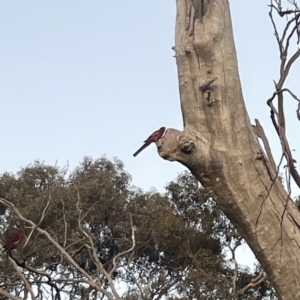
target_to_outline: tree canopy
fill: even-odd
[[[166,190],[163,194],[155,191],[145,192],[130,185],[131,176],[124,170],[123,163],[117,159],[112,161],[105,158],[94,159],[86,157],[74,171],[44,164],[38,161],[22,169],[16,174],[3,173],[0,180],[2,240],[18,228],[23,229],[25,238],[18,250],[10,251],[8,256],[3,255],[0,264],[1,289],[18,297],[29,294],[29,289],[36,298],[43,299],[50,295],[55,299],[62,299],[66,296],[72,299],[173,299],[249,299],[260,296],[264,300],[275,294],[259,268],[254,273],[242,266],[236,270],[237,265],[230,262],[223,251],[227,248],[232,250],[243,242],[241,237],[210,196],[190,173],[185,172],[166,185]],[[256,277],[259,283],[245,288]]]

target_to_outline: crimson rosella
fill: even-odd
[[[135,157],[148,146],[152,143],[158,141],[164,134],[166,129],[165,127],[161,127],[161,128],[150,135],[144,142],[144,144],[132,155]]]
[[[11,250],[16,249],[18,247],[22,240],[22,230],[18,230],[14,235],[7,238],[4,245],[3,246],[4,249],[2,253],[7,252]]]

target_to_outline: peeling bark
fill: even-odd
[[[182,113],[184,122],[184,132],[170,128],[163,139],[158,142],[160,156],[168,160],[180,162],[188,168],[212,195],[220,207],[242,234],[264,269],[269,279],[273,284],[280,299],[289,300],[300,299],[300,248],[300,213],[288,195],[274,171],[273,165],[264,154],[252,129],[244,103],[239,76],[228,0],[177,0],[176,41],[174,49],[177,63]]]

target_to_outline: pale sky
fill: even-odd
[[[58,164],[63,167],[68,161],[72,170],[86,156],[101,157],[104,153],[108,158],[119,157],[125,164],[125,169],[133,176],[133,184],[146,190],[155,187],[160,191],[184,169],[179,163],[171,163],[159,158],[154,144],[134,159],[132,155],[152,132],[163,126],[183,129],[178,92],[177,71],[173,52],[175,21],[175,0],[142,0],[94,0],[90,1],[68,0],[23,1],[16,0],[0,2],[0,102],[1,106],[0,129],[1,150],[0,163],[0,173],[16,171],[37,159],[44,160],[46,164]],[[274,92],[273,80],[278,80],[278,49],[268,15],[268,0],[245,1],[241,0],[231,0],[233,26],[238,58],[240,74],[246,104],[252,123],[257,117],[263,126],[274,149],[275,161],[279,161],[281,149],[269,116],[269,109],[265,102]],[[295,159],[299,160],[299,122],[296,117],[296,102],[288,98],[286,107],[291,148],[296,149]],[[299,73],[299,60],[292,70],[287,86],[300,96]],[[300,193],[294,189],[295,196]]]

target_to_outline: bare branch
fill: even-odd
[[[4,296],[8,298],[6,299],[19,300],[25,300],[22,298],[20,298],[12,295],[1,288],[0,289],[0,294],[4,295]]]
[[[300,55],[300,49],[298,49],[289,60],[286,66],[281,74],[281,77],[277,85],[277,89],[278,91],[281,90],[284,83],[289,73],[290,69],[292,65],[297,59]]]
[[[128,249],[116,255],[113,259],[113,267],[109,274],[111,275],[116,269],[116,260],[121,256],[122,256],[127,253],[131,252],[135,247],[136,242],[135,239],[135,228],[133,224],[132,216],[130,213],[130,219],[132,235],[132,246]]]
[[[282,146],[282,151],[287,161],[288,169],[297,185],[300,187],[300,176],[297,171],[294,162],[288,141],[286,137],[286,132],[284,106],[284,101],[283,92],[285,91],[289,93],[296,101],[300,102],[298,97],[288,89],[283,87],[284,84],[292,66],[300,55],[300,49],[298,49],[288,60],[286,64],[291,38],[297,33],[299,41],[299,27],[300,13],[296,1],[292,0],[289,2],[294,5],[295,9],[283,12],[282,13],[281,1],[275,1],[278,7],[271,2],[269,15],[275,31],[276,38],[280,51],[280,58],[281,62],[280,67],[280,77],[278,81],[275,85],[276,90],[271,98],[267,102],[271,110],[271,119],[278,135]],[[294,17],[287,22],[283,31],[281,38],[279,38],[275,22],[273,18],[273,7],[280,16],[290,13],[294,13]],[[278,112],[275,108],[272,102],[277,95],[278,103]],[[298,120],[300,120],[300,105],[299,103],[296,111]],[[294,24],[292,28],[290,27]]]
[[[257,135],[262,141],[264,145],[265,150],[270,164],[271,169],[275,172],[276,172],[276,164],[272,154],[271,148],[269,144],[268,140],[266,136],[263,128],[260,123],[258,119],[255,119],[256,126],[254,126],[255,130],[255,132]]]
[[[253,279],[252,279],[250,283],[238,291],[237,290],[236,297],[243,294],[250,288],[252,288],[258,286],[258,285],[268,279],[266,275],[263,276],[263,270],[261,270],[257,276]]]
[[[65,203],[63,199],[60,199],[61,202],[63,206],[62,211],[63,215],[64,227],[64,240],[63,247],[66,248],[67,238],[67,224],[65,210]]]
[[[289,94],[290,92],[290,94],[296,101],[300,102],[300,99],[293,93],[287,88],[285,88],[280,91],[285,92],[286,90]]]
[[[23,281],[25,285],[28,292],[30,293],[33,300],[36,299],[36,298],[32,290],[30,285],[24,275],[19,269],[14,259],[12,259],[9,255],[9,259],[17,273],[18,273],[20,277]]]
[[[274,30],[274,34],[276,38],[279,48],[280,56],[282,56],[283,52],[282,42],[281,41],[279,37],[278,31],[276,25],[276,24],[273,18],[273,13],[272,9],[276,7],[272,5],[270,5],[271,9],[270,8],[269,16],[271,20]]]
[[[236,286],[238,275],[239,266],[236,260],[235,253],[236,250],[238,246],[240,246],[242,238],[243,237],[240,237],[235,244],[234,247],[231,246],[232,238],[231,239],[228,246],[231,252],[231,257],[230,261],[234,263],[234,274],[232,280],[232,290],[230,294],[232,295],[232,296],[236,294]]]

